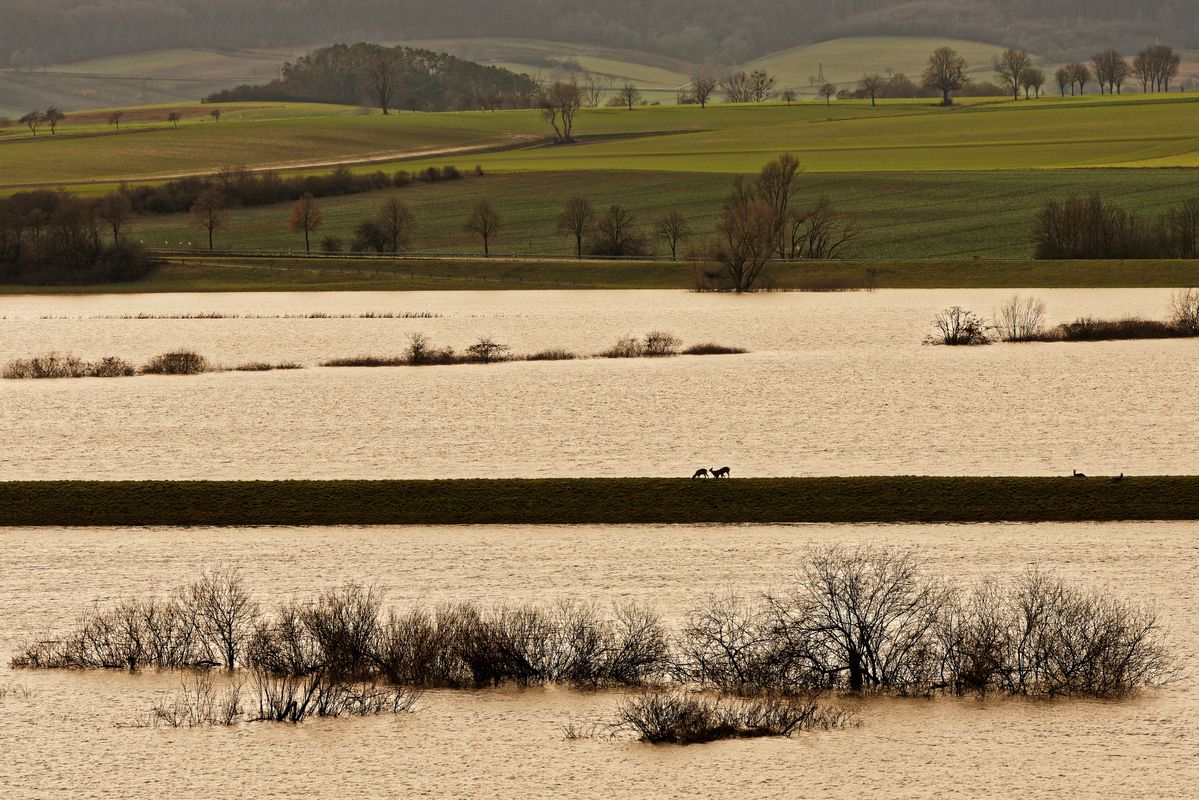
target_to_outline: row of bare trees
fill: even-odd
[[[1105,202],[1099,195],[1048,201],[1036,215],[1034,227],[1034,256],[1039,259],[1175,258],[1192,259],[1199,257],[1199,199],[1191,199],[1152,218],[1146,218]]]
[[[734,594],[707,597],[690,610],[681,629],[672,633],[653,610],[627,602],[606,613],[594,606],[565,600],[553,606],[454,604],[385,615],[380,592],[354,584],[324,592],[311,602],[289,601],[264,614],[236,569],[218,568],[166,600],[126,602],[85,616],[77,630],[60,640],[28,644],[11,662],[15,668],[245,667],[251,670],[268,707],[264,716],[281,719],[334,686],[383,683],[392,686],[443,687],[555,684],[591,687],[683,683],[739,694],[801,694],[827,690],[923,695],[939,692],[1047,696],[1120,697],[1175,677],[1175,664],[1152,609],[1099,592],[1087,591],[1035,570],[1008,581],[986,580],[962,587],[933,574],[918,551],[894,548],[831,546],[811,549],[786,587],[749,600]]]

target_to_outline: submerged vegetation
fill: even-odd
[[[995,342],[1066,342],[1182,338],[1199,336],[1199,289],[1177,289],[1170,299],[1170,318],[1164,321],[1130,317],[1114,320],[1101,320],[1090,317],[1084,317],[1049,328],[1045,326],[1046,306],[1041,300],[1015,295],[997,310],[990,325],[977,315],[956,305],[936,314],[931,322],[935,332],[924,340],[930,344],[961,345],[980,345]]]
[[[90,362],[70,354],[49,353],[10,361],[0,373],[3,379],[46,379],[100,377],[126,377],[136,375],[193,375],[210,372],[228,371],[251,372],[303,369],[303,365],[293,362],[249,362],[230,367],[218,366],[201,354],[188,350],[179,350],[156,355],[139,368],[119,357],[109,356]]]
[[[1120,698],[1176,678],[1176,662],[1151,608],[1033,571],[1011,579],[958,583],[932,573],[918,551],[898,548],[825,546],[808,549],[782,588],[751,598],[715,594],[695,601],[678,630],[670,630],[656,611],[635,603],[619,603],[606,612],[596,605],[566,599],[550,605],[457,602],[406,611],[384,610],[384,595],[375,588],[349,584],[264,610],[236,567],[216,567],[164,598],[132,599],[86,613],[76,629],[57,638],[29,641],[11,659],[13,669],[228,669],[248,673],[257,699],[257,719],[298,722],[306,717],[408,711],[420,690],[556,684],[581,688],[652,687],[655,691],[622,704],[618,723],[645,741],[687,743],[734,737],[781,735],[844,723],[846,714],[819,701],[827,691],[905,696],[1005,694],[1015,696]],[[226,724],[241,717],[240,686],[218,696],[210,682],[198,682],[173,701],[156,707],[154,718],[169,725]],[[726,697],[700,697],[683,689],[712,692]]]

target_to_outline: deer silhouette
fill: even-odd
[[[710,470],[712,476],[716,478],[730,477],[731,467],[725,466],[718,469],[714,468]]]
[[[1083,473],[1077,471],[1077,470],[1073,470],[1072,473],[1072,477],[1081,478],[1083,478],[1088,477]]]
[[[705,468],[700,468],[693,474],[692,479],[701,478],[705,478],[709,477],[709,471]]]

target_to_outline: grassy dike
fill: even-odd
[[[641,478],[615,479],[504,479],[353,481],[0,482],[0,526],[274,525],[447,524],[538,524],[884,522],[901,523],[1174,520],[1199,520],[1199,476],[1135,477],[1116,482],[1103,478],[903,477],[791,478],[708,480]]]
[[[664,261],[546,259],[524,258],[379,259],[234,256],[230,257],[172,257],[156,273],[140,281],[94,285],[0,285],[0,294],[118,294],[175,292],[300,291],[389,291],[559,289],[693,289],[705,269],[715,269],[715,265]],[[768,270],[773,287],[787,291],[824,291],[871,286],[882,289],[1172,288],[1199,285],[1199,261],[1166,260],[1082,261],[985,260],[950,259],[929,261],[843,261],[779,263]]]

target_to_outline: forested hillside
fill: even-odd
[[[492,66],[487,67],[442,53],[403,47],[388,48],[373,44],[359,43],[321,48],[284,66],[281,78],[261,86],[246,85],[212,95],[207,100],[214,102],[253,100],[294,100],[379,106],[385,113],[391,108],[438,111],[472,109],[520,108],[529,106],[537,85],[530,77]]]
[[[171,47],[239,48],[313,43],[336,40],[400,40],[454,36],[497,36],[543,38],[635,49],[701,62],[737,63],[782,48],[839,36],[892,34],[949,36],[1019,46],[1056,59],[1087,56],[1107,45],[1133,50],[1159,38],[1181,47],[1199,46],[1199,18],[1193,0],[1059,0],[1053,4],[1034,0],[747,0],[734,4],[721,0],[512,0],[482,4],[476,0],[186,0],[6,0],[0,8],[0,66],[34,66],[110,54]]]

